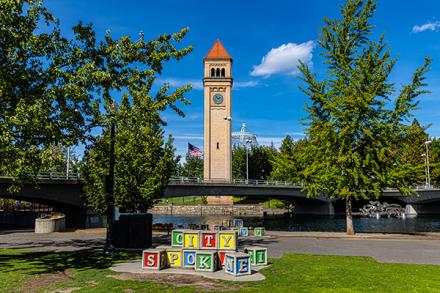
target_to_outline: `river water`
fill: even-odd
[[[244,225],[253,227],[258,226],[262,226],[269,230],[288,231],[315,231],[342,232],[346,229],[344,216],[293,216],[292,218],[281,216],[279,217],[272,217],[262,218],[254,217],[250,218],[238,217],[244,219]],[[416,216],[418,217],[404,219],[388,218],[374,219],[376,218],[354,218],[354,226],[356,232],[373,233],[404,233],[427,232],[440,232],[440,216]],[[197,224],[221,225],[224,219],[231,219],[231,217],[225,216],[167,216],[156,215],[152,217],[154,223],[171,223],[176,225]]]

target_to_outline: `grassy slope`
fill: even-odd
[[[268,278],[264,281],[244,284],[243,291],[252,292],[396,292],[440,292],[440,266],[424,265],[381,264],[370,258],[358,257],[324,256],[287,254],[283,258],[273,260],[273,265],[261,271]],[[42,273],[53,273],[67,269],[73,276],[71,280],[55,285],[55,287],[64,288],[80,287],[82,292],[123,292],[125,288],[130,288],[137,292],[194,292],[195,288],[189,287],[181,288],[150,282],[122,281],[106,277],[114,273],[107,269],[112,263],[139,257],[138,255],[116,254],[110,260],[103,257],[101,253],[83,252],[54,253],[38,252],[30,252],[14,250],[0,250],[0,291],[12,292],[26,279]],[[93,286],[90,282],[98,283]]]

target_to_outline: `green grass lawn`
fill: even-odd
[[[408,292],[440,292],[440,266],[428,265],[383,264],[366,257],[350,257],[286,254],[280,259],[273,259],[271,266],[260,271],[268,278],[264,281],[249,283],[215,282],[227,291],[252,292]],[[139,254],[128,254],[118,253],[108,258],[97,252],[36,252],[2,249],[0,253],[0,292],[52,292],[57,288],[68,289],[77,288],[81,292],[200,292],[202,288],[197,288],[187,284],[181,285],[177,279],[169,284],[149,281],[127,280],[119,280],[109,276],[119,275],[107,269],[111,264],[130,259],[139,258]]]

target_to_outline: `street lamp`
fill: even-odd
[[[252,140],[246,140],[246,147],[245,145],[246,149],[246,184],[248,183],[249,177],[249,166],[248,162],[249,158],[247,157],[249,157],[248,150],[248,145],[252,143]]]
[[[427,169],[426,175],[426,179],[427,187],[430,188],[430,174],[429,157],[429,144],[433,143],[432,142],[431,140],[427,140],[426,142],[425,140],[426,154],[426,171]]]

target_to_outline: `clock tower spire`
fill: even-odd
[[[232,150],[231,143],[232,89],[233,80],[232,77],[232,59],[220,41],[218,39],[204,59],[204,77],[203,81],[204,87],[204,179],[222,182],[232,180]],[[208,196],[208,203],[228,203],[232,204],[232,196],[224,197]]]

